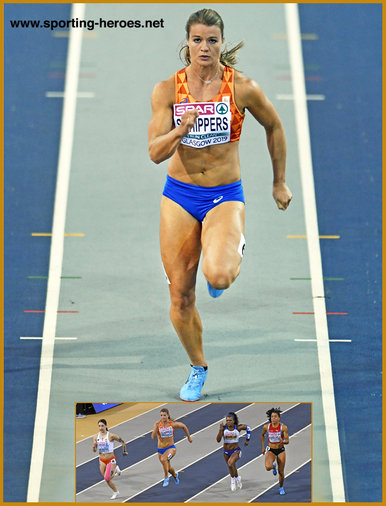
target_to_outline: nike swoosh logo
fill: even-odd
[[[213,200],[213,203],[218,203],[222,198],[223,200],[223,196],[221,196]]]

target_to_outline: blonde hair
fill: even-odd
[[[187,40],[189,37],[191,27],[196,24],[202,24],[206,26],[216,26],[220,29],[222,38],[224,38],[224,24],[220,15],[214,10],[205,8],[191,14],[187,21],[185,28]],[[226,45],[220,56],[220,63],[226,66],[233,68],[237,61],[237,54],[240,49],[244,45],[244,41],[242,41],[229,50]],[[185,43],[181,48],[179,52],[181,60],[187,65],[191,63],[189,47]]]

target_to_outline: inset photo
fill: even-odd
[[[312,402],[270,402],[151,403],[147,402],[101,403],[77,403],[75,424],[76,502],[158,502],[162,503],[257,502],[312,502]]]

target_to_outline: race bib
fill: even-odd
[[[231,112],[230,108],[229,97],[223,97],[223,101],[219,102],[206,102],[182,103],[174,105],[174,122],[175,126],[179,126],[181,122],[181,117],[186,111],[196,109],[199,113],[199,117],[197,118],[194,126],[188,134],[180,141],[184,145],[196,148],[202,148],[212,145],[230,142],[231,126]]]

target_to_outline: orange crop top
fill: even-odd
[[[194,126],[188,134],[182,139],[181,144],[195,148],[202,148],[211,145],[227,143],[239,140],[241,135],[242,125],[245,115],[239,111],[234,101],[234,69],[225,66],[223,74],[222,84],[219,92],[211,101],[201,102],[196,101],[191,95],[188,88],[185,68],[175,73],[175,103],[173,107],[173,117],[175,126],[179,125],[181,121],[181,117],[188,109],[197,109],[200,114]]]

